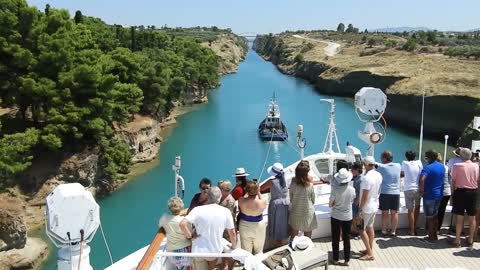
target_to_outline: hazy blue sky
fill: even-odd
[[[209,26],[214,25],[224,28],[230,27],[237,33],[252,32],[256,33],[281,32],[285,30],[308,29],[335,29],[339,22],[352,23],[362,30],[366,28],[370,29],[390,27],[407,26],[417,27],[422,26],[442,30],[467,30],[480,27],[480,0],[458,0],[454,1],[444,0],[375,0],[365,1],[355,0],[331,1],[313,0],[245,0],[240,1],[222,0],[175,0],[171,1],[155,0],[59,0],[26,0],[31,4],[35,5],[43,10],[46,3],[56,8],[67,8],[72,14],[77,10],[81,10],[83,14],[102,18],[105,22],[127,25],[186,26]]]

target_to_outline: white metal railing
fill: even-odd
[[[259,265],[254,256],[250,253],[241,249],[235,249],[230,252],[226,253],[178,253],[165,251],[161,250],[156,254],[151,266],[149,269],[154,270],[173,269],[167,259],[165,258],[170,257],[178,257],[201,258],[231,258],[241,262],[246,270],[259,270],[264,268],[259,267],[255,267],[255,265]]]

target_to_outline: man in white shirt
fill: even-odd
[[[221,190],[217,187],[212,187],[208,192],[207,205],[197,206],[180,222],[180,226],[187,239],[192,239],[192,253],[222,253],[223,249],[222,239],[225,229],[228,232],[232,248],[236,248],[236,236],[234,224],[231,212],[225,207],[218,205],[221,198]],[[209,257],[207,258],[195,258],[193,263],[196,270],[208,269],[213,270],[216,266],[216,257]],[[195,229],[192,233],[190,228],[190,224],[194,225]]]
[[[375,170],[375,161],[372,156],[368,156],[363,159],[366,173],[362,181],[360,188],[360,204],[359,209],[363,224],[362,228],[361,238],[367,250],[362,251],[363,255],[359,260],[374,260],[373,251],[373,242],[375,237],[374,228],[374,224],[375,216],[378,210],[379,204],[379,196],[382,179],[381,174]]]
[[[422,164],[419,160],[415,160],[416,154],[412,151],[406,151],[405,156],[406,160],[402,161],[401,168],[401,177],[404,177],[404,186],[405,204],[408,211],[409,231],[409,235],[416,235],[418,231],[416,231],[420,208],[421,197],[418,191],[418,187],[419,177],[421,172],[423,168]]]

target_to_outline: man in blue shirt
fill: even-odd
[[[428,150],[425,154],[425,160],[427,161],[428,165],[424,167],[420,175],[419,184],[419,192],[423,198],[424,213],[426,217],[427,223],[428,241],[434,241],[438,240],[437,233],[438,221],[437,217],[438,211],[443,195],[443,189],[445,173],[445,166],[441,163],[437,161],[438,157],[438,153],[433,150]]]
[[[382,176],[381,190],[379,200],[379,207],[382,212],[381,224],[382,226],[382,234],[387,235],[387,226],[389,214],[390,214],[391,231],[390,235],[395,238],[396,234],[396,231],[398,223],[398,214],[400,199],[400,183],[401,165],[398,163],[393,163],[393,155],[391,151],[384,151],[381,155],[382,164],[377,163],[377,170]]]

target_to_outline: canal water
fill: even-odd
[[[276,142],[272,144],[267,166],[277,161],[287,165],[299,159],[299,154],[294,150],[297,125],[304,124],[304,135],[307,140],[306,155],[322,151],[328,126],[329,104],[319,100],[323,98],[335,98],[337,131],[342,152],[347,141],[366,152],[366,145],[357,138],[357,131],[364,127],[355,114],[352,99],[333,97],[318,94],[312,86],[302,80],[281,74],[274,65],[265,61],[250,49],[244,62],[240,65],[238,73],[224,76],[221,87],[209,92],[209,103],[196,106],[193,112],[179,117],[177,126],[161,145],[159,165],[138,177],[110,196],[100,201],[102,225],[115,262],[149,243],[157,230],[158,218],[167,211],[166,202],[174,192],[172,165],[176,156],[180,155],[182,159],[182,174],[186,181],[185,203],[187,207],[193,194],[197,192],[199,179],[206,176],[216,182],[221,179],[234,180],[232,176],[236,167],[244,167],[250,174],[250,178],[259,178],[270,143],[260,141],[257,134],[258,125],[264,117],[271,97],[274,91],[280,106],[281,116],[290,133],[288,143]],[[376,148],[376,156],[384,149],[392,150],[397,161],[401,160],[405,151],[409,149],[418,150],[418,137],[394,129],[388,128],[386,141]],[[92,250],[90,258],[94,270],[103,269],[109,265],[110,261],[99,231],[91,244]],[[56,269],[56,249],[51,249],[50,257],[42,269]],[[436,146],[439,151],[443,149],[440,144],[426,141],[424,147]]]

